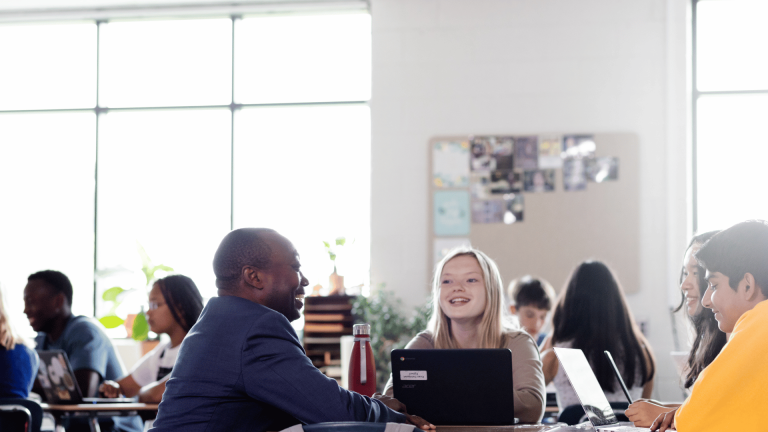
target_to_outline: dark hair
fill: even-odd
[[[527,276],[518,281],[513,290],[513,294],[515,305],[518,309],[525,306],[532,306],[536,308],[549,311],[552,307],[552,301],[547,288],[541,280]]]
[[[187,333],[195,323],[196,323],[203,308],[202,297],[196,285],[191,278],[181,275],[172,275],[154,281],[159,287],[164,299],[177,323],[179,323]]]
[[[609,350],[622,372],[623,379],[629,389],[635,385],[635,375],[639,363],[642,378],[641,385],[653,379],[655,368],[655,361],[646,340],[634,322],[621,289],[610,269],[600,261],[587,261],[576,267],[556,306],[553,316],[553,343],[571,341],[572,348],[581,349],[589,361],[602,389],[611,392],[618,387],[611,367],[603,352]],[[646,357],[649,361],[650,365],[646,364]]]
[[[688,317],[695,329],[695,337],[688,357],[687,364],[689,370],[685,379],[684,388],[690,388],[704,369],[715,359],[722,349],[726,342],[726,334],[719,330],[717,322],[712,311],[702,307],[697,315]],[[720,231],[710,231],[693,237],[687,248],[686,252],[697,244],[702,245]],[[699,293],[702,298],[708,285],[705,275],[705,269],[699,264],[697,279]],[[679,312],[685,304],[685,295],[681,290],[681,303],[673,312]],[[680,277],[681,286],[684,279],[685,262]]]
[[[73,290],[71,282],[66,275],[61,272],[53,270],[44,270],[32,274],[28,277],[28,281],[37,280],[42,280],[47,284],[57,293],[63,293],[70,306],[72,305]]]
[[[229,232],[221,242],[214,256],[213,267],[216,278],[216,286],[220,289],[229,289],[233,283],[239,278],[243,266],[250,265],[260,268],[265,268],[269,267],[272,250],[262,236],[267,233],[277,233],[273,230],[265,228],[242,228]]]
[[[764,220],[749,220],[737,224],[718,233],[705,243],[695,255],[698,262],[711,273],[718,272],[729,278],[729,286],[735,291],[746,273],[750,273],[754,277],[756,285],[760,288],[764,295],[768,298],[768,226]]]

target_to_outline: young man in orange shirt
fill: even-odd
[[[715,314],[720,330],[729,335],[729,340],[715,360],[701,373],[691,389],[691,396],[676,410],[661,416],[652,424],[651,430],[665,431],[671,427],[683,432],[721,431],[725,430],[762,431],[768,429],[763,413],[765,402],[764,393],[768,385],[768,304],[765,300],[768,296],[768,225],[763,221],[754,220],[740,223],[712,237],[696,254],[696,258],[707,271],[706,275],[709,285],[702,299],[702,305],[712,310]]]

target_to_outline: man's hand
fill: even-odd
[[[106,397],[111,398],[115,398],[120,397],[121,391],[120,385],[116,381],[107,380],[102,383],[99,388],[99,392]]]
[[[661,406],[648,401],[647,399],[635,402],[629,406],[625,413],[629,420],[633,422],[636,427],[649,427],[657,417],[674,409]]]
[[[407,423],[415,426],[420,429],[425,430],[435,430],[436,428],[435,426],[420,417],[413,415],[406,414]]]
[[[397,412],[405,414],[407,423],[415,426],[423,430],[433,430],[437,428],[430,423],[418,416],[407,414],[406,405],[396,399],[379,393],[373,393],[375,394],[371,397],[380,401],[386,405],[389,408]]]
[[[407,413],[406,406],[401,402],[396,399],[382,394],[377,392],[373,394],[372,398],[378,400],[383,403],[389,408],[397,412],[403,413]]]
[[[676,430],[674,420],[677,408],[667,413],[659,415],[650,426],[650,431],[655,431],[664,432],[668,430]]]

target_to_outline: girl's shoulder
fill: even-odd
[[[504,332],[504,336],[506,343],[506,347],[509,349],[513,349],[525,345],[531,344],[535,347],[537,347],[536,341],[525,331],[521,329],[506,329]]]
[[[434,337],[430,331],[424,330],[413,337],[406,347],[408,349],[429,349],[434,348]]]

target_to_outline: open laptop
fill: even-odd
[[[64,351],[60,350],[38,351],[40,362],[37,377],[38,381],[43,389],[47,402],[51,404],[108,403],[126,403],[135,402],[134,398],[83,398],[75,377],[73,370]]]
[[[556,348],[554,350],[571,384],[581,403],[588,418],[595,430],[603,432],[622,432],[643,431],[648,432],[650,428],[645,428],[623,425],[619,423],[584,353],[580,349]]]
[[[519,420],[514,417],[514,391],[512,377],[512,355],[509,349],[430,349],[426,350],[410,349],[392,350],[391,356],[394,391],[394,397],[406,405],[409,412],[419,416],[438,426],[493,426],[514,425]]]

